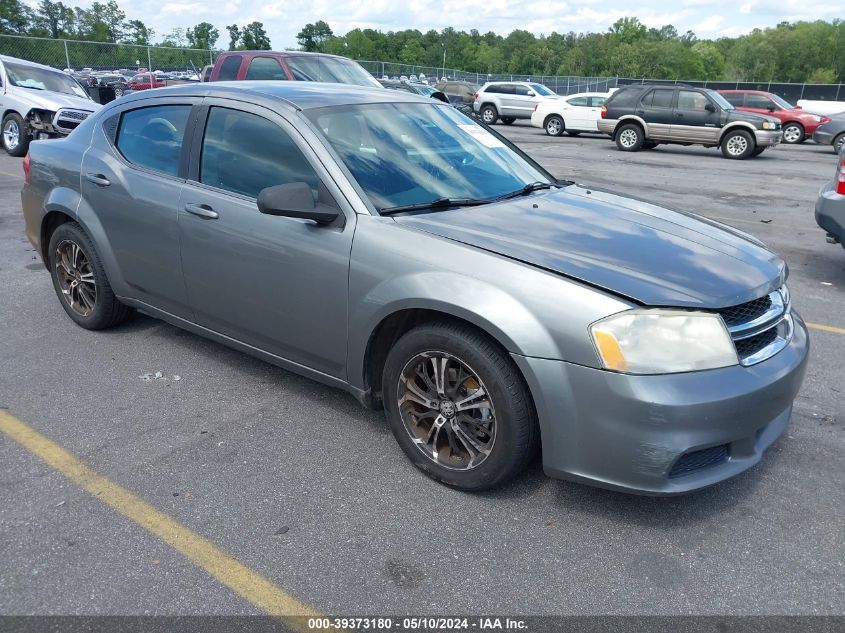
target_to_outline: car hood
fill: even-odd
[[[482,206],[393,217],[400,225],[460,242],[573,278],[623,296],[645,305],[720,308],[736,305],[755,299],[778,288],[784,282],[787,272],[785,263],[756,239],[742,232],[693,214],[672,211],[642,201],[576,185],[563,189]]]
[[[22,88],[16,88],[17,95],[22,98],[34,108],[52,111],[55,111],[61,108],[68,108],[79,109],[92,112],[97,110],[101,106],[90,99],[57,92],[37,90]]]
[[[727,122],[742,121],[748,122],[759,126],[764,120],[778,124],[782,123],[778,118],[761,114],[735,109],[735,110],[726,111],[728,115]]]

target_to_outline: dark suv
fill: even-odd
[[[616,91],[603,106],[598,126],[599,131],[610,134],[621,151],[636,151],[643,148],[650,149],[660,144],[702,145],[706,147],[720,147],[725,158],[742,159],[758,155],[766,148],[780,143],[782,138],[781,124],[776,118],[739,111],[718,93],[712,90],[681,85],[645,85],[627,86]]]

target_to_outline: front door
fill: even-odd
[[[290,124],[270,110],[245,104],[233,108],[230,102],[208,99],[207,121],[198,123],[204,131],[195,135],[200,145],[191,164],[191,175],[179,198],[179,222],[182,244],[182,260],[188,296],[200,325],[285,359],[335,377],[345,378],[347,327],[348,272],[355,214],[342,214],[334,225],[320,226],[310,220],[264,215],[257,210],[256,197],[266,187],[295,182],[307,182],[317,202],[337,205],[338,196],[321,166],[309,159],[313,152]]]
[[[108,136],[108,143],[96,142],[85,153],[82,164],[81,189],[83,202],[95,210],[118,270],[119,278],[113,281],[116,291],[181,317],[191,317],[182,277],[177,219],[177,204],[184,181],[187,150],[183,143],[192,109],[190,101],[173,99],[171,104],[158,99],[155,106],[128,109],[106,121],[94,134]]]
[[[671,131],[673,140],[699,143],[716,144],[720,136],[721,124],[720,108],[709,99],[704,93],[692,90],[679,89],[677,103],[674,112],[674,117]]]

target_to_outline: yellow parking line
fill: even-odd
[[[841,328],[822,324],[807,322],[806,325],[809,328],[821,331],[832,333],[845,335],[845,328]]]
[[[272,615],[283,616],[315,616],[320,615],[310,607],[302,603],[204,538],[90,468],[60,446],[5,411],[0,410],[0,431],[12,439],[89,493],[169,545],[219,581],[260,609]],[[304,619],[286,623],[299,632],[307,630]]]

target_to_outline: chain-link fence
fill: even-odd
[[[687,81],[601,77],[559,76],[468,72],[452,68],[427,66],[368,60],[359,60],[360,64],[376,77],[424,79],[431,82],[445,78],[470,82],[479,85],[489,81],[530,81],[543,84],[558,94],[565,95],[588,91],[605,92],[613,88],[633,83],[686,84],[717,89],[751,89],[772,92],[793,103],[801,99],[825,101],[845,101],[845,84],[805,84],[766,82]],[[0,35],[0,53],[60,68],[101,70],[113,70],[145,68],[164,71],[199,71],[203,66],[213,63],[219,51],[168,47],[105,43],[5,35]]]
[[[16,57],[62,69],[67,68],[77,71],[88,69],[97,71],[141,68],[166,71],[200,71],[203,66],[213,63],[217,51],[196,49],[109,43],[0,35],[0,54]]]

